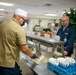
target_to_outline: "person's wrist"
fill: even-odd
[[[35,57],[34,56],[34,54],[32,54],[31,58]]]
[[[38,58],[35,53],[34,55],[33,53],[33,56],[31,58],[33,59]]]
[[[33,55],[32,53],[30,57],[33,57]]]

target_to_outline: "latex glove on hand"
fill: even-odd
[[[35,53],[34,55],[33,53],[33,56],[31,58],[33,59],[38,58]]]

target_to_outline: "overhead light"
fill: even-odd
[[[69,13],[68,14],[72,13],[70,11],[66,13]],[[65,11],[62,12],[63,14],[67,12],[65,12]]]
[[[47,16],[57,16],[57,14],[44,14]]]
[[[4,9],[0,9],[0,11],[4,11]]]
[[[61,12],[64,14],[65,12],[66,11]]]
[[[0,18],[4,18],[5,17],[0,15]]]
[[[13,6],[15,4],[8,3],[0,2],[0,5],[9,6]]]

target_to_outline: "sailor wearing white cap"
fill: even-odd
[[[17,9],[15,9],[14,16],[14,18],[15,16],[17,20],[18,18],[18,22],[22,25],[24,24],[27,16],[27,12],[19,8]]]
[[[18,8],[18,9],[15,10],[15,14],[20,15],[26,17],[27,17],[27,12],[23,10]]]
[[[13,18],[8,20],[4,22],[0,25],[0,40],[1,38],[0,43],[0,75],[20,75],[19,60],[20,50],[24,53],[31,57],[32,58],[37,58],[37,56],[36,55],[31,53],[31,52],[26,44],[26,37],[24,29],[20,26],[23,22],[25,22],[27,16],[27,12],[21,9],[16,9],[14,13],[14,14]]]

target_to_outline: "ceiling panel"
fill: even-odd
[[[58,16],[56,17],[61,17],[63,15],[62,11],[65,10],[69,10],[70,7],[76,7],[76,0],[0,0],[1,2],[5,2],[12,3],[15,5],[10,7],[6,6],[1,6],[0,4],[0,8],[2,8],[6,10],[2,13],[0,10],[0,14],[2,14],[7,11],[8,12],[12,14],[14,11],[14,9],[19,8],[21,8],[27,11],[29,15],[30,14],[34,15],[32,14],[39,15],[44,15],[44,13],[57,14]],[[51,4],[51,6],[46,6],[46,4]]]

